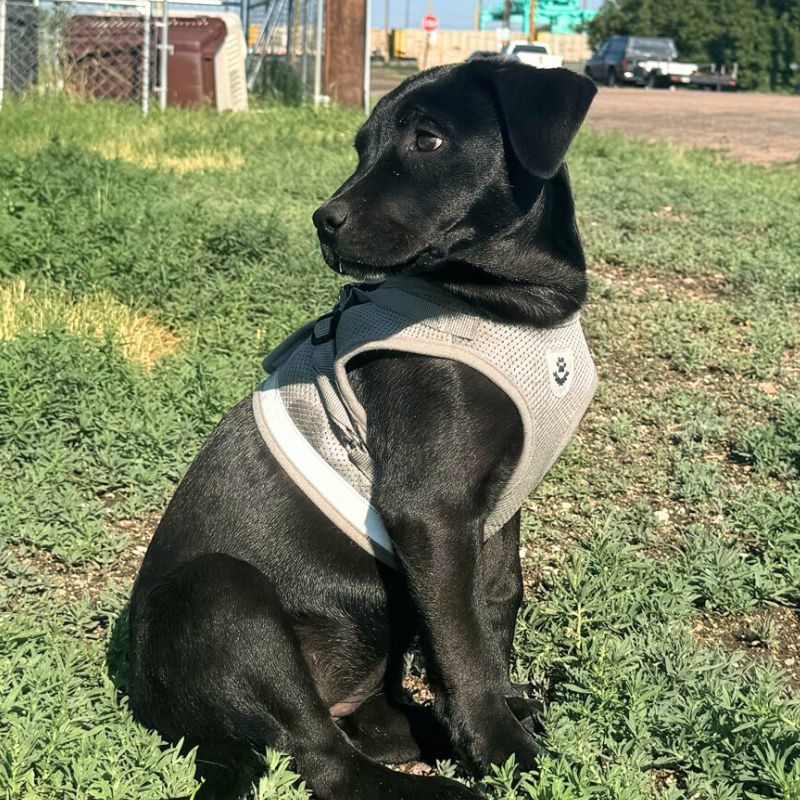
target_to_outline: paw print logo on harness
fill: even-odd
[[[574,356],[571,348],[562,350],[548,350],[546,356],[546,360],[550,389],[556,397],[563,397],[569,392],[574,382],[575,366]]]
[[[564,358],[559,357],[557,360],[557,367],[553,374],[553,376],[558,386],[564,386],[570,374],[569,370],[567,368],[567,364]]]

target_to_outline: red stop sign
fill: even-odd
[[[439,27],[439,21],[437,17],[431,14],[428,14],[423,18],[422,23],[422,27],[424,31],[428,32],[432,32],[436,31]]]

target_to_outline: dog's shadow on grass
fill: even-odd
[[[130,653],[129,636],[129,602],[125,604],[113,623],[106,652],[106,664],[107,672],[119,695],[127,696],[130,663],[129,658]]]
[[[182,741],[180,753],[186,757],[196,746],[195,765],[195,779],[202,785],[199,791],[191,797],[197,800],[237,800],[237,798],[250,796],[249,791],[251,787],[265,771],[264,759],[259,753],[243,748],[217,744],[209,745]],[[113,623],[106,652],[106,666],[107,672],[117,692],[118,700],[121,704],[128,695],[130,672],[130,633],[129,604],[126,603]],[[166,751],[176,744],[162,740],[161,748]],[[164,800],[190,800],[188,796],[180,798],[169,798]]]
[[[113,623],[106,652],[106,666],[107,672],[117,692],[117,699],[120,704],[124,703],[128,696],[128,685],[130,673],[130,644],[129,635],[130,631],[129,610],[129,603],[126,603]],[[165,751],[172,746],[168,743],[163,741],[160,748]],[[188,796],[184,798],[169,798],[169,800],[188,800]],[[187,754],[190,748],[186,747],[182,749],[183,754]]]

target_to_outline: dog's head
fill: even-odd
[[[545,294],[572,295],[571,306],[579,305],[585,293],[584,262],[564,160],[566,152],[586,114],[596,90],[590,81],[565,69],[538,69],[498,58],[433,69],[413,76],[383,98],[355,137],[359,160],[356,171],[313,216],[326,262],[336,270],[360,280],[378,280],[393,274],[423,274],[464,295],[487,301],[487,286],[492,297],[505,285],[550,287]],[[530,317],[530,301],[520,315]],[[554,315],[542,312],[537,319]]]

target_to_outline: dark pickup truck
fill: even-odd
[[[707,89],[737,89],[736,68],[730,73],[712,66],[701,68],[698,64],[677,61],[678,53],[672,38],[625,36],[619,35],[608,38],[586,63],[585,70],[587,75],[596,81],[611,86],[625,83],[652,88],[684,85]]]

